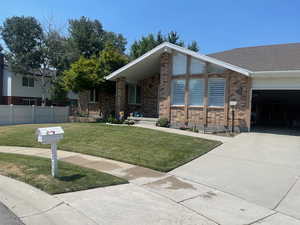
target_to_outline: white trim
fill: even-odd
[[[107,80],[112,80],[118,77],[119,74],[134,65],[143,60],[147,58],[156,52],[164,48],[166,48],[163,50],[170,53],[169,49],[171,49],[177,51],[181,53],[186,54],[198,59],[229,69],[245,75],[248,76],[253,72],[242,68],[222,61],[193,51],[176,45],[172,44],[168,42],[164,42],[153,49],[149,51],[143,55],[117,70],[104,78]]]
[[[243,68],[230,64],[220,60],[214,58],[203,54],[198,53],[188,49],[175,45],[168,42],[166,42],[162,44],[165,44],[167,48],[168,47],[175,50],[185,54],[189,55],[193,57],[219,66],[235,71],[245,75],[248,76],[253,72]]]
[[[164,43],[160,45],[149,51],[143,55],[129,63],[119,69],[115,71],[109,75],[104,78],[107,80],[109,80],[113,78],[123,71],[136,64],[141,61],[150,56],[157,51],[166,46],[163,46]]]
[[[252,74],[261,74],[276,73],[300,73],[300,70],[284,70],[280,71],[260,71],[252,72]]]
[[[300,90],[300,86],[299,88],[290,87],[292,88],[284,88],[286,87],[280,88],[281,87],[276,88],[270,87],[271,88],[265,87],[260,87],[262,88],[256,87],[257,88],[253,87],[252,90]]]

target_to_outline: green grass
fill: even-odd
[[[48,159],[37,157],[14,154],[0,153],[0,174],[22,181],[38,188],[50,194],[54,194],[70,192],[94,188],[127,183],[126,180],[104,173],[98,171],[77,166],[64,162],[58,161],[59,175],[57,178],[51,177],[51,164],[50,159]]]
[[[64,139],[59,143],[58,148],[62,150],[76,152],[118,160],[146,167],[165,172],[169,171],[194,159],[206,153],[222,143],[221,142],[174,134],[136,127],[122,126],[111,126],[99,123],[65,123],[63,124],[41,124],[27,125],[5,126],[0,127],[0,145],[17,146],[36,147],[49,148],[49,146],[39,144],[36,139],[35,135],[35,131],[37,127],[58,126],[62,126],[65,131]]]

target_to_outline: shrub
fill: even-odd
[[[124,122],[122,121],[117,119],[111,115],[106,119],[107,124],[108,123],[117,124],[121,124]]]
[[[169,127],[169,120],[168,119],[163,117],[164,118],[159,118],[157,122],[156,121],[156,126],[163,127]]]

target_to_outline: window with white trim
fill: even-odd
[[[134,84],[129,84],[128,87],[128,103],[131,104],[141,104],[141,89],[138,85]]]
[[[201,74],[205,72],[206,68],[206,63],[194,58],[191,58],[191,62],[190,69],[191,74]]]
[[[185,80],[180,79],[174,79],[176,80],[172,80],[172,105],[184,105],[185,103]]]
[[[204,92],[205,90],[204,79],[190,79],[189,82],[189,105],[192,106],[202,106],[204,103]]]
[[[179,53],[175,53],[173,54],[173,58],[172,69],[173,75],[182,75],[187,73],[187,56],[183,54]]]
[[[28,77],[24,76],[23,78],[22,76],[22,86],[27,87],[34,87],[34,78],[30,77]]]
[[[225,100],[225,79],[221,78],[209,78],[208,81],[208,105],[211,106],[220,106],[220,107],[224,106]]]

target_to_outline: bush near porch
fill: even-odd
[[[165,172],[169,171],[194,159],[206,153],[222,143],[221,142],[157,131],[143,128],[122,126],[111,126],[99,123],[65,123],[61,124],[34,124],[26,125],[4,126],[0,127],[0,145],[29,147],[50,148],[50,146],[38,144],[35,135],[35,130],[40,127],[57,126],[62,126],[65,131],[64,139],[57,145],[60,150],[76,152],[103,157],[115,160],[122,161],[146,167]]]

